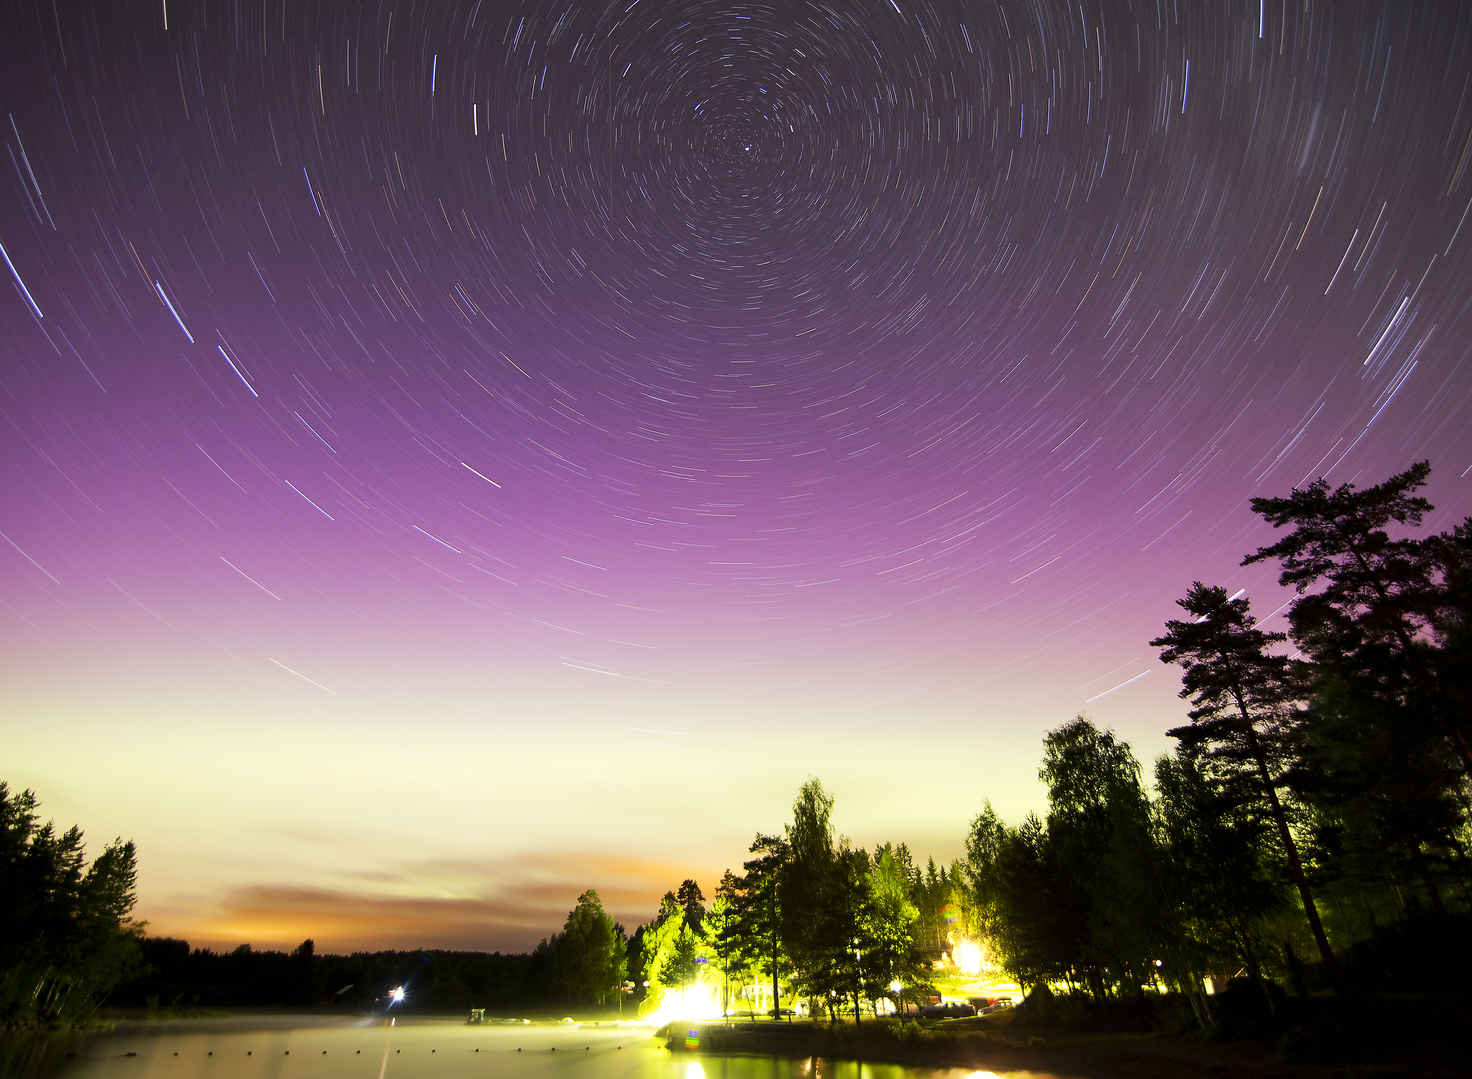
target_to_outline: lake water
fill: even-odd
[[[642,1026],[555,1024],[470,1026],[458,1020],[403,1016],[395,1022],[261,1017],[178,1021],[53,1044],[45,1055],[33,1050],[28,1059],[12,1058],[4,1074],[69,1079],[324,1079],[470,1079],[483,1076],[493,1079],[994,1079],[1056,1079],[1036,1073],[920,1068],[841,1061],[702,1056],[668,1051]]]

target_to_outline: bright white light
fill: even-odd
[[[958,969],[963,973],[971,975],[979,974],[983,966],[983,953],[981,947],[976,943],[968,939],[963,939],[954,946],[952,953],[953,959]]]
[[[391,1004],[398,1004],[404,1001],[406,994],[403,986],[396,986],[389,993]]]
[[[676,1020],[721,1018],[721,1008],[713,986],[701,983],[696,983],[681,989],[671,989],[666,991],[657,1009],[644,1017],[644,1021],[657,1026]]]

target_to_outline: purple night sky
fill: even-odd
[[[1436,530],[1472,509],[1472,23],[1460,2],[705,0],[423,2],[18,0],[0,23],[6,154],[0,191],[0,539],[4,777],[100,844],[119,832],[140,844],[139,917],[199,944],[528,948],[592,885],[630,929],[686,874],[711,887],[758,831],[779,829],[801,780],[815,773],[837,797],[836,826],[864,845],[891,838],[950,860],[985,797],[1012,820],[1039,806],[1040,737],[1081,710],[1128,738],[1147,767],[1183,714],[1176,677],[1147,647],[1193,578],[1248,590],[1260,615],[1284,602],[1270,567],[1237,568],[1268,533],[1246,502],[1316,478],[1368,484],[1430,456]]]

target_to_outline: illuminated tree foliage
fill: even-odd
[[[669,994],[687,990],[699,980],[714,954],[710,940],[703,894],[697,882],[687,878],[675,892],[666,892],[653,921],[642,927],[639,936],[641,955],[639,966],[645,979],[649,982],[641,1007],[644,1012],[656,1011],[664,1004]]]
[[[640,969],[651,982],[644,1010],[657,1009],[668,991],[690,983],[704,965],[719,982],[723,1008],[731,1008],[731,979],[752,979],[743,995],[752,1007],[756,982],[769,989],[772,1011],[781,1015],[784,986],[831,1016],[850,1009],[857,1018],[877,1000],[892,995],[891,984],[900,982],[913,992],[926,987],[925,956],[916,946],[914,929],[918,913],[910,898],[915,876],[906,848],[882,847],[874,857],[844,841],[834,844],[831,823],[832,800],[815,778],[803,785],[795,801],[793,820],[782,836],[756,835],[741,877],[727,870],[717,890],[714,906],[707,912],[697,883],[687,880],[677,893],[667,893],[654,920],[639,929]]]
[[[697,942],[693,933],[685,925],[680,925],[674,935],[669,952],[658,966],[658,982],[662,988],[683,990],[695,982],[698,972]]]
[[[658,909],[653,919],[641,927],[637,935],[639,946],[638,970],[648,984],[644,991],[641,1011],[653,1011],[659,1006],[668,990],[677,986],[668,980],[676,971],[672,965],[679,937],[684,927],[684,914],[673,891],[667,891],[662,898]]]
[[[1057,868],[1044,824],[1035,814],[1029,814],[1018,828],[1006,827],[988,804],[974,822],[967,843],[966,875],[973,891],[972,897],[981,934],[1003,967],[1023,989],[1068,978],[1071,948],[1065,929],[1067,908],[1060,902]]]
[[[872,860],[868,878],[869,900],[865,909],[863,979],[867,999],[876,1000],[886,996],[893,997],[897,1011],[906,995],[912,997],[929,987],[928,958],[920,948],[916,935],[920,912],[911,898],[914,879],[908,851],[903,844],[895,845],[887,843],[877,848]]]
[[[1040,776],[1048,786],[1050,806],[1046,821],[1030,814],[1019,827],[1006,827],[988,804],[972,825],[967,844],[966,870],[976,926],[1006,970],[1024,987],[1060,982],[1081,988],[1096,999],[1138,989],[1152,981],[1170,914],[1160,876],[1163,863],[1152,822],[1150,806],[1139,780],[1140,769],[1127,744],[1080,716],[1046,735]]]
[[[740,929],[739,908],[741,883],[731,870],[727,869],[717,887],[708,920],[709,938],[720,971],[722,986],[721,999],[723,1013],[731,1010],[731,988],[733,980],[739,983],[750,968],[750,958],[744,949]]]
[[[87,1019],[112,989],[137,969],[141,926],[129,920],[135,899],[136,852],[132,843],[116,839],[87,867],[81,830],[75,826],[58,835],[52,822],[40,823],[35,795],[28,790],[14,796],[5,782],[0,780],[0,1028],[67,1025]]]
[[[953,871],[938,865],[931,856],[923,873],[914,867],[910,869],[911,888],[910,893],[919,913],[916,931],[917,944],[932,961],[940,959],[949,946],[948,935],[955,919],[953,910],[950,918],[948,912],[957,899],[957,881],[953,879]],[[905,858],[908,865],[909,851],[905,850]]]

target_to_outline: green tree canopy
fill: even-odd
[[[872,999],[893,994],[897,1009],[905,996],[914,997],[929,988],[929,964],[916,939],[919,910],[911,900],[912,874],[908,850],[902,845],[885,844],[878,848],[872,860],[868,878],[869,899],[864,911],[863,940],[865,947],[863,970],[864,989]],[[898,983],[900,990],[891,989]]]

